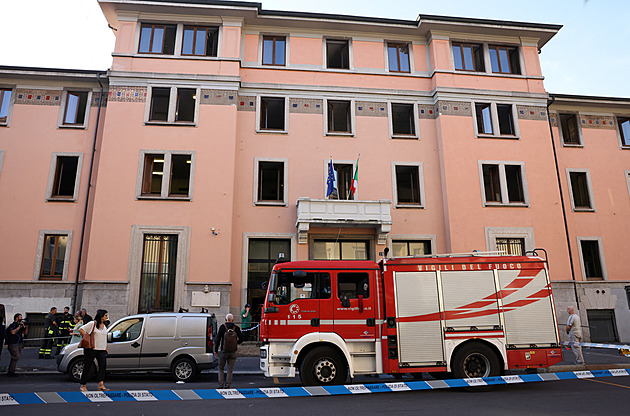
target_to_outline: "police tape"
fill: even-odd
[[[584,347],[594,348],[617,349],[630,349],[630,345],[609,344],[595,343],[572,342],[568,342],[566,341],[561,343],[563,344],[562,345],[572,346],[574,345],[578,345]]]
[[[515,375],[480,378],[380,383],[372,384],[357,384],[332,386],[284,387],[237,389],[142,390],[95,392],[82,392],[78,391],[68,392],[23,393],[0,393],[0,405],[14,405],[64,403],[144,402],[228,399],[247,399],[301,397],[328,396],[373,393],[382,393],[486,386],[563,380],[626,376],[630,375],[630,369],[611,369],[603,370]]]

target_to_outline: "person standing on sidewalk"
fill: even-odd
[[[17,313],[14,316],[14,322],[6,329],[6,341],[11,358],[11,359],[7,375],[10,377],[15,377],[17,376],[15,372],[18,360],[20,359],[21,352],[24,346],[24,338],[28,333],[28,325],[24,321],[21,314]]]
[[[39,359],[48,358],[52,358],[52,348],[54,344],[54,339],[57,335],[57,325],[56,318],[57,308],[52,306],[49,313],[45,316],[44,329],[45,327],[44,338],[39,353]]]
[[[72,328],[72,324],[73,318],[69,312],[70,308],[66,306],[62,315],[57,318],[57,324],[59,336],[58,336],[56,345],[58,354],[64,346],[68,344],[70,340],[70,332]]]
[[[108,311],[99,308],[93,321],[87,323],[78,330],[82,336],[89,334],[93,334],[93,348],[84,348],[84,364],[80,382],[81,386],[79,391],[88,391],[86,384],[96,358],[98,364],[97,379],[98,384],[97,391],[106,391],[111,390],[104,386],[104,381],[106,369],[107,345],[107,327],[105,323],[108,319]]]
[[[582,338],[581,321],[579,315],[576,314],[573,306],[567,307],[567,312],[569,313],[569,317],[567,322],[566,331],[569,336],[569,340],[573,343],[571,346],[573,353],[575,354],[576,360],[573,364],[585,364],[582,352],[582,347],[578,344],[582,342]]]
[[[219,376],[219,388],[230,388],[231,386],[233,371],[237,356],[237,345],[241,343],[243,338],[239,327],[234,324],[234,317],[230,312],[226,316],[226,323],[221,326],[218,331],[217,340],[215,347],[215,354],[220,352],[219,366],[218,370]],[[226,363],[228,364],[228,369],[227,380],[226,382],[224,371]]]
[[[251,306],[250,304],[246,304],[241,314],[241,328],[243,331],[242,333],[243,337],[243,341],[247,341],[249,338],[249,329],[251,326],[252,317],[251,316]]]

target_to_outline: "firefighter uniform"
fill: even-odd
[[[72,325],[72,315],[64,312],[57,320],[58,337],[56,343],[57,351],[60,352],[63,347],[69,343],[70,336],[70,332]]]
[[[44,334],[44,339],[41,347],[39,353],[39,358],[52,358],[52,348],[54,344],[54,338],[58,335],[57,330],[57,326],[55,314],[49,312],[46,316],[44,326],[45,327]]]

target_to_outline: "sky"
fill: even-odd
[[[630,0],[529,0],[525,2],[509,0],[393,0],[262,0],[263,9],[341,14],[414,20],[420,14],[426,14],[560,24],[564,27],[544,46],[540,56],[546,91],[553,93],[619,97],[630,97]],[[109,28],[96,0],[4,0],[0,17],[0,39],[4,39],[0,60],[0,65],[79,69],[105,70],[111,66],[115,37]]]

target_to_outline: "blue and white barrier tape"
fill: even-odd
[[[630,345],[608,344],[597,343],[569,342],[565,342],[567,341],[563,342],[562,341],[562,345],[572,346],[574,345],[578,345],[584,347],[596,348],[617,349],[630,349]]]
[[[370,384],[359,384],[330,386],[235,389],[150,390],[119,391],[101,392],[81,392],[11,393],[0,394],[0,406],[4,405],[89,402],[96,403],[111,402],[185,400],[242,399],[323,396],[427,390],[509,384],[593,378],[630,375],[630,369],[612,369],[606,370],[514,375],[495,377],[462,379],[398,382]]]

